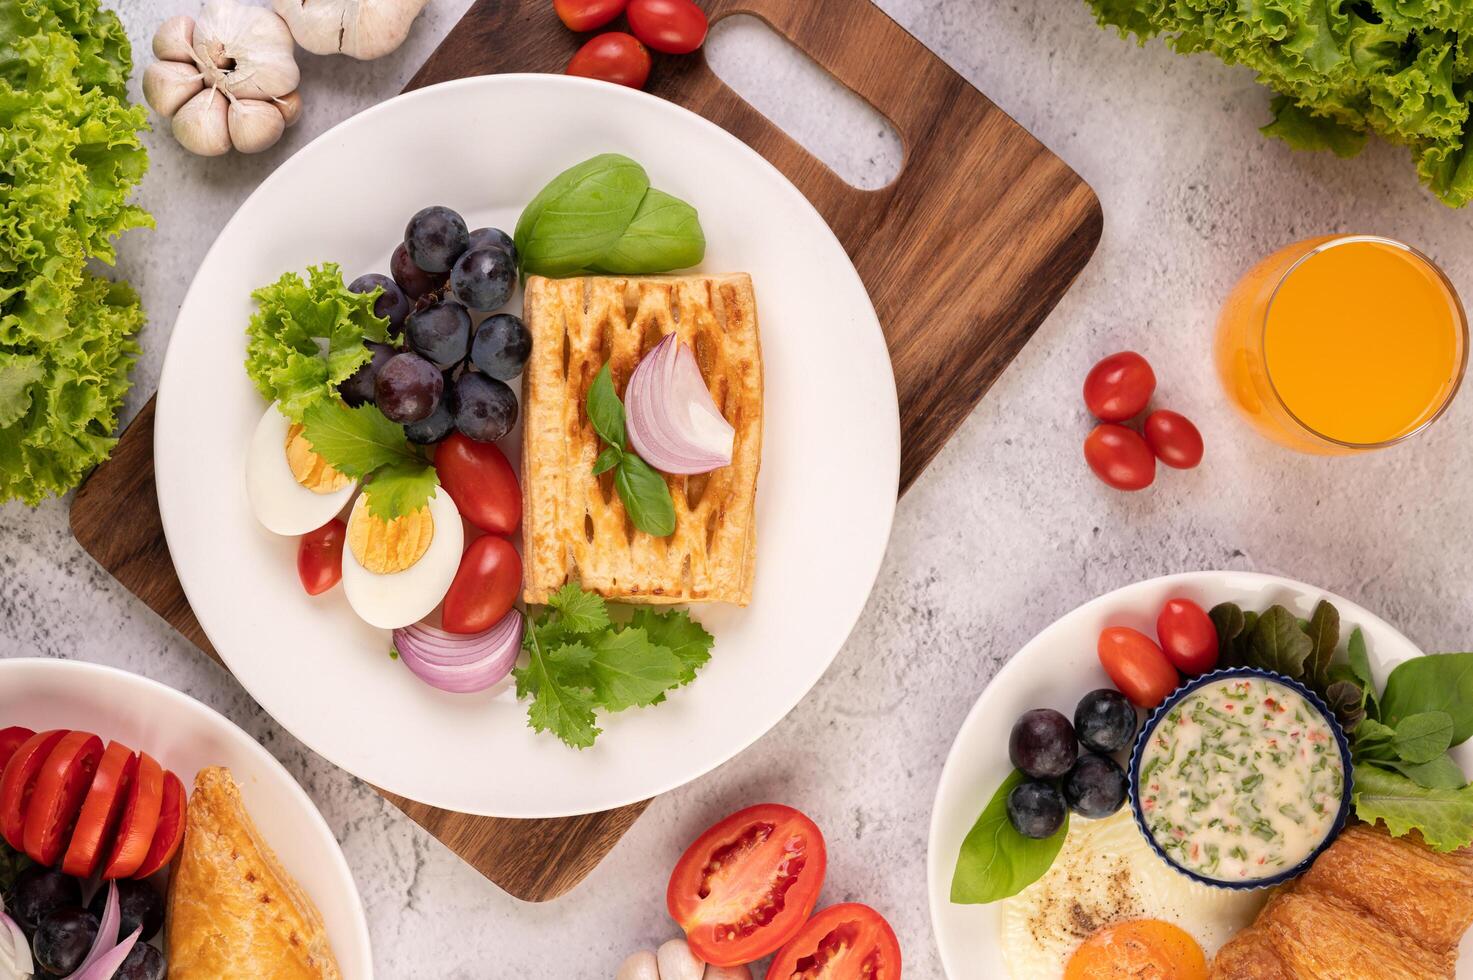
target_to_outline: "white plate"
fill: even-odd
[[[78,661],[22,658],[0,660],[0,723],[36,729],[75,727],[147,752],[191,789],[197,771],[212,764],[228,767],[239,786],[245,804],[261,835],[320,910],[337,960],[345,978],[372,978],[372,958],[364,909],[348,867],[335,838],[308,796],[276,759],[237,726],[207,706],[158,682],[117,669]]]
[[[1320,599],[1329,599],[1340,612],[1344,637],[1357,625],[1363,630],[1378,685],[1394,665],[1423,653],[1391,625],[1355,603],[1310,585],[1272,575],[1227,571],[1206,571],[1163,577],[1133,584],[1092,600],[1053,623],[1021,649],[990,682],[961,727],[943,769],[933,809],[928,852],[928,891],[933,928],[946,974],[953,980],[1002,979],[1008,976],[998,941],[999,923],[997,905],[955,905],[949,899],[952,874],[961,843],[1011,767],[1007,755],[1008,736],[1018,715],[1032,707],[1052,707],[1071,715],[1079,698],[1089,691],[1110,684],[1096,656],[1097,637],[1105,626],[1130,626],[1154,636],[1156,615],[1168,597],[1186,597],[1207,608],[1224,601],[1237,602],[1246,609],[1261,610],[1277,602],[1306,618]],[[1473,978],[1473,935],[1471,931],[1460,946],[1459,979]],[[1473,741],[1454,748],[1454,756],[1465,771],[1473,771]]]
[[[604,809],[651,797],[706,773],[760,737],[800,700],[835,657],[862,609],[883,557],[897,496],[899,447],[897,397],[885,342],[863,285],[833,234],[803,196],[760,156],[722,129],[666,101],[625,88],[560,75],[502,75],[461,80],[399,96],[335,127],[283,164],[241,207],[203,261],[178,316],[162,375],[155,435],[157,486],[170,551],[191,606],[217,651],[256,700],[292,734],[335,763],[383,789],[452,810],[508,817],[558,816]],[[717,638],[713,659],[693,683],[656,707],[606,718],[596,747],[580,753],[526,726],[526,710],[507,689],[460,697],[429,688],[388,657],[389,636],[354,617],[338,589],[314,600],[303,593],[294,570],[295,541],[266,533],[251,516],[242,476],[245,446],[265,406],[242,369],[251,290],[325,259],[341,263],[346,277],[387,269],[387,260],[410,214],[431,203],[452,206],[472,224],[512,228],[523,205],[555,174],[585,158],[608,151],[625,153],[645,165],[653,184],[696,205],[709,243],[704,271],[750,271],[757,295],[766,384],[764,452],[758,490],[756,578],[751,607],[700,606],[695,614]]]

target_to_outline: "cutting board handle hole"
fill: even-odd
[[[712,71],[734,91],[852,186],[864,190],[875,190],[893,182],[901,170],[904,153],[900,135],[884,116],[757,16],[736,13],[713,24],[704,51]]]

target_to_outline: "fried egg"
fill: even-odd
[[[1153,977],[1157,975],[1187,980],[1197,959],[1180,940],[1186,937],[1206,960],[1237,931],[1249,925],[1267,897],[1263,892],[1220,889],[1196,883],[1173,869],[1152,851],[1126,808],[1099,821],[1073,817],[1064,844],[1048,873],[1016,895],[1000,903],[1001,947],[1012,980],[1109,980],[1116,977]],[[1079,950],[1079,962],[1069,963]]]
[[[444,489],[437,488],[423,509],[387,522],[371,514],[367,508],[368,494],[359,496],[350,514],[343,558],[343,584],[346,598],[355,612],[370,625],[388,630],[413,624],[431,613],[444,598],[460,565],[464,541],[464,528],[457,508]]]
[[[339,513],[348,502],[357,486],[355,482],[328,466],[304,438],[301,425],[293,424],[273,402],[259,421],[248,450],[246,465],[246,486],[253,513],[262,525],[275,534],[291,536],[306,534],[326,524]]]

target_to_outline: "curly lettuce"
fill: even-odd
[[[1448,206],[1461,207],[1473,200],[1473,165],[1469,153],[1470,129],[1469,101],[1473,93],[1473,0],[1089,0],[1100,23],[1144,41],[1159,34],[1179,53],[1211,52],[1227,63],[1252,67],[1260,81],[1280,94],[1272,103],[1273,119],[1262,131],[1298,149],[1328,149],[1342,157],[1356,154],[1370,133],[1409,147],[1421,181]]]
[[[132,67],[129,43],[115,13],[99,9],[97,0],[0,0],[0,502],[16,498],[35,505],[48,495],[65,493],[112,451],[118,410],[129,386],[129,372],[139,350],[134,340],[145,319],[136,294],[125,284],[101,279],[86,267],[89,257],[113,263],[113,238],[131,228],[153,225],[148,214],[126,200],[148,166],[139,134],[147,125],[143,108],[129,105],[125,86]]]

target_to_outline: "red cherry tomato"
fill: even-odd
[[[32,730],[18,726],[12,726],[0,730],[0,773],[3,771],[10,758],[21,745],[36,733]]]
[[[1216,665],[1219,653],[1216,629],[1208,615],[1200,606],[1190,600],[1175,598],[1166,603],[1157,619],[1157,636],[1165,656],[1181,672],[1190,676],[1206,673]]]
[[[1151,485],[1155,475],[1155,459],[1144,439],[1134,431],[1117,424],[1105,423],[1096,427],[1087,437],[1084,443],[1084,455],[1087,463],[1101,481],[1113,488],[1126,491],[1136,491]]]
[[[1203,457],[1204,447],[1200,433],[1193,423],[1178,413],[1166,410],[1157,410],[1147,416],[1143,428],[1144,437],[1150,449],[1163,464],[1180,469],[1189,469],[1198,465]]]
[[[625,9],[629,0],[554,0],[554,8],[557,15],[567,28],[576,32],[584,32],[593,30],[603,26],[618,17]]]
[[[1156,376],[1145,358],[1132,350],[1109,355],[1094,365],[1085,379],[1083,391],[1085,403],[1091,413],[1104,422],[1120,422],[1131,418],[1144,410],[1156,386]]]
[[[522,496],[516,475],[507,459],[496,445],[469,439],[456,431],[437,446],[434,463],[442,485],[455,503],[462,516],[474,526],[491,534],[508,535],[516,530],[522,514]]]
[[[857,903],[844,903],[826,908],[813,917],[777,955],[768,969],[765,980],[901,980],[901,951],[893,929],[880,914],[868,906]]]
[[[476,539],[465,552],[445,599],[442,619],[444,629],[452,633],[471,634],[482,632],[499,622],[513,606],[522,583],[522,561],[516,549],[505,539],[489,535]]]
[[[137,768],[137,757],[129,747],[112,741],[106,748],[83,803],[62,864],[62,871],[75,877],[88,878],[94,873],[112,836],[126,800],[128,790]]]
[[[23,834],[25,852],[31,859],[44,866],[52,866],[59,860],[70,838],[70,834],[104,752],[104,745],[99,737],[88,732],[70,731],[58,742],[46,759],[38,774],[26,815]]]
[[[165,772],[162,799],[157,827],[143,862],[132,876],[140,879],[150,877],[166,865],[173,857],[183,839],[187,806],[185,790],[179,778],[172,772]]]
[[[13,850],[24,850],[24,828],[26,812],[31,800],[36,780],[50,752],[67,734],[67,730],[51,730],[35,734],[20,745],[11,756],[0,778],[0,835]]]
[[[346,525],[341,519],[333,519],[321,527],[301,537],[297,559],[297,568],[302,586],[308,595],[319,595],[333,588],[342,578],[342,557],[346,534]]]
[[[1158,645],[1146,635],[1136,630],[1124,627],[1109,627],[1102,631],[1098,640],[1097,652],[1102,665],[1114,684],[1127,698],[1140,707],[1149,709],[1158,706],[1178,685],[1177,672]]]
[[[651,57],[647,49],[633,36],[620,32],[609,32],[594,37],[583,45],[573,56],[567,66],[565,74],[597,79],[638,89],[642,88],[647,80],[651,69]]]
[[[820,830],[805,814],[781,804],[759,804],[729,815],[702,833],[677,862],[667,889],[667,910],[684,931],[691,950],[704,961],[721,967],[746,964],[774,952],[799,933],[817,901],[826,872],[826,846]]]
[[[695,51],[704,43],[708,28],[708,20],[702,9],[690,0],[630,0],[627,12],[630,27],[635,37],[656,51],[673,54],[685,54]]]
[[[123,813],[114,838],[112,849],[102,874],[103,880],[131,877],[138,871],[147,855],[159,824],[165,779],[164,772],[157,762],[145,753],[140,752],[136,776],[129,788]]]

